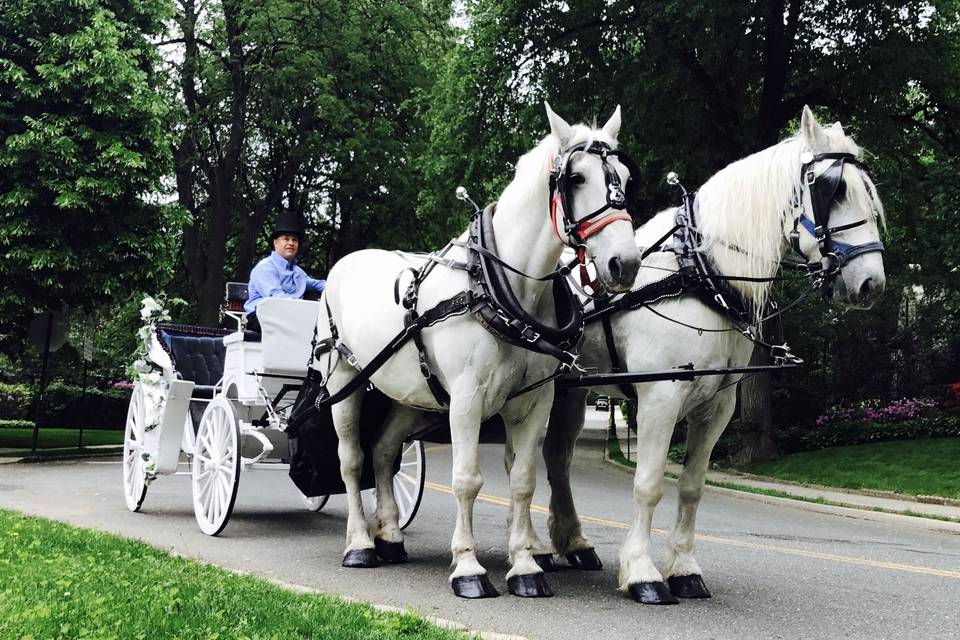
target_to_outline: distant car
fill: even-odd
[[[598,396],[595,401],[595,410],[608,410],[610,405],[609,398],[605,396]]]

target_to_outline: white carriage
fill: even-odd
[[[155,324],[147,356],[160,370],[156,376],[136,382],[129,406],[124,439],[123,478],[125,503],[131,511],[139,511],[150,483],[160,475],[191,474],[194,512],[201,531],[214,536],[224,529],[234,508],[241,472],[257,469],[289,470],[292,448],[287,435],[287,419],[307,373],[312,338],[320,306],[320,302],[275,298],[263,299],[256,312],[262,329],[259,334],[241,328],[242,301],[246,296],[246,285],[228,284],[228,315],[236,321],[236,331],[172,324]],[[394,489],[401,515],[401,526],[406,527],[417,513],[424,486],[424,446],[420,440],[405,441],[398,458]],[[342,493],[333,427],[329,427],[333,444],[322,453],[328,472],[301,495],[308,510],[319,511],[326,503],[330,494]],[[375,501],[372,476],[366,484],[365,501]],[[187,463],[190,470],[179,470]]]

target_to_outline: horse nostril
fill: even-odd
[[[614,257],[609,260],[608,265],[609,271],[612,279],[616,282],[620,282],[622,274],[622,268],[620,259],[618,257]]]
[[[876,292],[877,288],[875,285],[873,278],[868,278],[862,282],[859,291],[859,300],[869,300]]]

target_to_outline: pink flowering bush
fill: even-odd
[[[937,403],[929,398],[905,398],[883,404],[878,400],[867,400],[851,407],[834,407],[816,419],[817,427],[825,427],[831,425],[849,423],[887,423],[905,421],[927,416],[937,407]]]

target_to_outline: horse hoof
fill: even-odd
[[[666,584],[662,582],[640,582],[642,583],[631,584],[627,587],[634,600],[643,604],[662,605],[672,605],[679,604],[677,598],[672,595]]]
[[[486,574],[481,575],[465,576],[456,577],[452,579],[451,585],[456,596],[469,599],[490,598],[499,596],[499,593],[493,585]]]
[[[554,560],[553,554],[546,553],[544,554],[534,554],[533,559],[544,572],[553,572],[558,570],[559,568]]]
[[[389,564],[401,564],[407,562],[408,558],[403,542],[389,542],[379,539],[374,539],[376,556],[384,563]]]
[[[508,578],[507,583],[509,592],[513,595],[524,597],[552,597],[553,594],[542,573],[535,574],[515,575]]]
[[[343,557],[342,566],[350,568],[374,568],[380,566],[375,549],[365,548],[347,551]]]
[[[711,595],[700,575],[686,575],[684,576],[673,576],[669,577],[667,582],[671,593],[678,598],[711,598]]]
[[[602,570],[602,563],[593,548],[587,548],[574,551],[566,554],[566,559],[573,569],[597,571]]]

